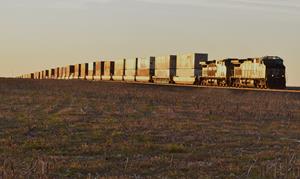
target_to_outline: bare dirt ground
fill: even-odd
[[[37,178],[96,178],[101,177],[124,178],[145,178],[149,177],[184,178],[300,178],[300,93],[288,93],[222,89],[190,88],[186,87],[154,86],[133,84],[78,81],[42,81],[7,79],[0,79],[0,178],[20,178],[24,177]]]

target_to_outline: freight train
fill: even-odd
[[[91,80],[139,82],[158,83],[184,84],[210,86],[238,87],[271,88],[282,89],[286,88],[286,73],[283,61],[280,57],[274,56],[267,56],[259,58],[251,58],[243,59],[231,58],[219,60],[208,61],[208,54],[202,53],[191,53],[182,55],[172,55],[157,57],[124,59],[114,60],[105,60],[88,63],[79,64],[45,70],[20,76],[21,78],[40,79],[74,79]]]

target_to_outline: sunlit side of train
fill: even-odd
[[[191,53],[179,55],[170,55],[157,57],[141,58],[127,58],[115,60],[101,60],[90,63],[85,63],[65,66],[19,76],[22,78],[39,79],[72,79],[114,81],[136,82],[157,83],[184,84],[194,85],[215,86],[240,87],[269,88],[275,88],[282,89],[286,87],[285,67],[281,58],[273,56],[268,56],[259,58],[237,59],[232,58],[220,60],[208,61],[208,54],[202,53]]]

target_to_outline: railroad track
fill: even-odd
[[[224,89],[237,90],[254,91],[273,92],[292,93],[300,93],[300,88],[299,86],[299,90],[293,89],[288,89],[289,87],[286,89],[266,89],[248,88],[243,88],[229,87],[211,86],[205,86],[193,85],[177,84],[173,84],[155,83],[142,82],[124,81],[116,81],[92,80],[88,80],[86,81],[96,82],[113,83],[117,83],[134,84],[153,85],[159,86],[163,86],[182,87],[198,88],[217,89]],[[76,79],[71,79],[74,80],[78,80]],[[47,80],[49,80],[48,78]]]
[[[114,83],[118,83],[135,84],[153,85],[160,86],[165,86],[182,87],[199,88],[217,89],[223,89],[238,90],[255,91],[271,92],[275,92],[292,93],[300,93],[300,87],[299,90],[289,89],[266,89],[248,88],[244,88],[228,87],[210,86],[189,85],[181,84],[167,84],[155,83],[139,82],[121,81],[93,81],[96,82],[101,82]]]

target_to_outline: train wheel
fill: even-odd
[[[256,88],[260,88],[260,85],[256,85]]]

